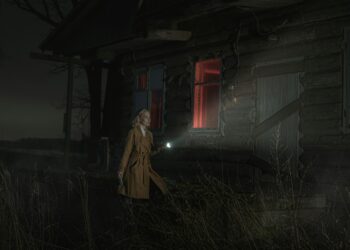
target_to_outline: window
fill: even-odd
[[[219,126],[220,91],[221,85],[221,60],[217,59],[210,59],[197,62],[195,66],[195,71],[193,105],[193,128],[198,129],[217,129]]]
[[[155,131],[161,131],[163,124],[163,119],[164,85],[164,65],[156,65],[149,68],[141,69],[137,71],[136,81],[134,90],[133,95],[133,118],[139,110],[143,108],[146,108],[150,110],[151,120],[151,129]]]
[[[343,115],[343,122],[344,132],[349,133],[350,133],[350,28],[346,29],[345,30],[345,39],[344,60],[344,70],[343,68],[344,74],[344,88]]]

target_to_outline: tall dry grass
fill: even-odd
[[[171,187],[172,192],[166,197],[157,197],[148,203],[134,204],[133,212],[136,223],[133,240],[129,242],[131,249],[254,249],[288,249],[292,250],[301,249],[350,249],[350,187],[344,187],[336,191],[338,195],[337,201],[322,208],[305,208],[304,204],[308,197],[313,195],[309,190],[306,180],[311,166],[306,166],[296,161],[292,162],[293,156],[288,155],[288,150],[282,144],[279,128],[277,128],[271,150],[271,160],[272,170],[271,181],[257,186],[255,193],[246,193],[226,184],[219,179],[206,175],[199,176],[196,181],[178,183]]]
[[[312,250],[321,249],[350,249],[350,188],[340,184],[334,191],[337,196],[335,201],[314,213],[311,209],[312,221],[302,214],[305,198],[310,195],[306,180],[310,166],[292,163],[292,158],[281,142],[279,131],[277,130],[271,150],[271,161],[273,169],[270,181],[256,186],[255,192],[246,193],[242,190],[232,186],[215,177],[203,174],[191,182],[179,181],[170,185],[170,195],[163,196],[158,193],[148,202],[134,202],[125,207],[115,219],[114,227],[108,228],[107,232],[96,232],[90,207],[89,183],[86,176],[68,180],[69,191],[66,202],[74,202],[72,193],[77,192],[80,204],[79,212],[83,220],[79,229],[84,240],[71,243],[79,249],[169,249],[221,249],[308,249]],[[64,249],[56,235],[63,232],[58,227],[56,210],[58,197],[52,191],[46,190],[38,178],[34,175],[24,184],[1,164],[0,166],[0,249]]]

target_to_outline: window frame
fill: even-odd
[[[350,27],[345,27],[344,30],[343,54],[343,102],[342,123],[342,127],[343,131],[346,135],[350,133]]]
[[[163,71],[162,88],[162,111],[161,124],[162,124],[160,129],[151,129],[153,135],[160,135],[164,134],[165,126],[165,112],[166,114],[165,108],[166,86],[165,82],[166,76],[166,65],[163,63],[158,63],[150,65],[136,68],[135,70],[135,74],[133,86],[133,93],[147,91],[147,108],[151,113],[152,97],[152,90],[150,87],[150,71],[152,68],[162,66]],[[139,74],[145,72],[146,72],[147,76],[147,86],[146,90],[142,90],[138,89],[138,79]],[[133,116],[132,119],[134,118]]]
[[[192,63],[191,80],[191,117],[189,133],[191,134],[202,135],[223,135],[223,130],[222,126],[223,124],[221,120],[222,106],[222,101],[223,81],[224,83],[223,74],[223,61],[222,57],[212,57],[208,58],[197,58],[199,59],[193,61]],[[221,65],[220,70],[219,91],[218,106],[219,106],[218,111],[218,121],[217,128],[212,129],[210,128],[193,128],[194,102],[194,89],[196,84],[195,83],[196,65],[197,63],[202,61],[213,60],[213,59],[217,59],[220,61]],[[202,83],[198,85],[208,85],[213,84],[213,82],[209,82],[207,83]]]

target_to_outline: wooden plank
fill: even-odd
[[[316,121],[309,120],[305,121],[302,121],[300,125],[301,127],[301,131],[304,136],[310,136],[310,135],[314,136],[335,135],[340,135],[341,133],[341,121],[339,120],[320,120]]]
[[[239,44],[239,51],[241,54],[254,53],[261,52],[259,51],[269,50],[283,46],[283,47],[287,47],[296,44],[315,41],[317,40],[328,39],[334,37],[338,37],[342,35],[343,29],[342,25],[337,24],[333,23],[318,23],[316,24],[308,25],[295,28],[294,27],[281,29],[277,34],[277,41],[267,39],[266,37],[262,37],[252,36],[252,34],[246,35],[245,37],[241,37]]]
[[[308,120],[331,120],[338,119],[340,120],[342,116],[342,104],[340,103],[332,103],[330,104],[322,104],[316,105],[304,106],[301,110],[301,119]]]
[[[348,148],[347,148],[349,151],[350,141],[350,135],[348,134],[346,135],[328,135],[320,137],[320,141],[319,139],[320,144],[335,145],[342,145],[346,146],[347,144]]]
[[[255,68],[254,73],[256,77],[260,77],[273,76],[291,73],[303,72],[304,70],[304,65],[302,61],[298,61],[294,62],[284,63],[278,64],[274,64]]]
[[[336,37],[322,40],[318,40],[306,43],[295,44],[287,47],[283,46],[269,50],[262,51],[257,53],[245,54],[241,54],[240,60],[241,66],[247,66],[256,64],[262,62],[267,61],[280,60],[286,58],[306,56],[325,56],[327,55],[341,52],[341,46],[343,41],[342,37]]]
[[[246,67],[239,67],[237,72],[235,69],[226,70],[223,72],[223,76],[226,82],[227,81],[233,81],[231,80],[238,82],[252,81],[255,78],[253,72],[253,68],[252,66],[248,66]]]
[[[269,40],[264,37],[257,39],[257,37],[251,37],[248,32],[243,32],[243,36],[241,33],[241,38],[239,46],[239,50],[241,53],[254,52],[273,48],[274,47],[283,45],[287,46],[294,43],[304,42],[310,40],[323,38],[341,35],[342,31],[341,26],[327,23],[317,23],[312,25],[302,26],[295,29],[294,27],[281,29],[277,34],[278,36],[278,41]],[[207,32],[203,34],[201,33],[195,34],[191,42],[192,43],[198,46],[206,43],[222,41],[227,41],[227,36],[229,32],[227,32],[227,18],[222,23],[215,21],[215,27],[209,32],[210,29],[203,29]],[[277,18],[271,18],[271,14],[269,18],[263,17],[261,18],[258,14],[258,17],[262,26],[276,26],[281,23],[281,15],[273,15]],[[282,27],[287,27],[293,22],[291,21]],[[193,29],[194,26],[188,25],[187,29]],[[195,27],[203,25],[203,23],[199,22]],[[221,15],[226,15],[229,13],[224,13]],[[285,15],[285,20],[289,17]],[[208,24],[203,26],[207,28]],[[274,11],[270,11],[270,13],[274,13]],[[245,25],[242,29],[246,29]]]
[[[302,101],[304,105],[327,104],[332,103],[338,103],[342,101],[342,94],[343,96],[342,88],[338,87],[334,87],[336,88],[329,88],[309,89],[304,91],[302,95]]]
[[[235,99],[230,102],[228,102],[224,105],[226,105],[226,110],[239,110],[246,109],[248,110],[254,107],[255,107],[255,97],[252,95],[248,95],[246,96],[238,96],[234,98]]]
[[[233,150],[252,150],[253,148],[253,143],[252,138],[248,135],[231,134],[230,136],[224,136],[220,141],[223,148],[227,148]]]
[[[281,46],[287,47],[296,44],[313,41],[316,37],[315,30],[313,27],[309,27],[302,29],[285,29],[277,33],[277,41],[267,39],[266,37],[249,36],[240,40],[239,47],[239,51],[241,54],[256,53],[266,50],[271,50],[277,48]]]
[[[333,71],[337,71],[341,70],[342,64],[342,54],[340,53],[337,53],[333,54],[324,56],[320,56],[305,58],[304,65],[305,72],[316,72]]]
[[[338,0],[336,1],[329,1],[328,3],[324,3],[320,4],[320,3],[315,4],[314,2],[306,3],[304,8],[301,13],[302,17],[298,19],[290,25],[302,25],[306,23],[312,23],[333,19],[344,17],[349,17],[350,9],[350,5],[349,1],[344,0],[340,1]]]
[[[255,96],[252,96],[249,95],[245,96],[233,97],[233,99],[227,98],[223,100],[223,111],[240,110],[241,110],[244,112],[251,112],[249,111],[255,108]]]
[[[301,76],[300,80],[305,90],[306,89],[314,89],[318,88],[335,87],[342,86],[342,75],[341,71],[337,70],[335,71],[330,71],[314,73],[310,73],[306,72],[305,74]]]
[[[343,90],[343,129],[344,133],[350,133],[350,27],[347,27],[344,31],[344,37],[345,43],[344,41],[343,66],[343,83],[344,81]]]
[[[279,39],[278,43],[254,38],[246,39],[241,39],[239,49],[240,53],[243,54],[249,52],[257,52],[263,50],[277,48],[282,46],[285,47],[297,43],[319,39],[329,38],[335,36],[340,36],[342,31],[339,26],[333,25],[335,26],[322,26],[318,30],[317,27],[308,27],[304,30],[286,30],[282,31],[281,36],[286,36]],[[172,51],[178,51],[175,55],[183,54],[185,57],[191,55],[187,51],[195,50],[202,47],[206,50],[211,47],[218,46],[228,47],[227,39],[223,37],[219,39],[217,34],[213,33],[205,37],[197,38],[201,41],[197,41],[193,39],[188,43],[181,45],[166,45],[159,48],[159,46],[142,51],[136,51],[136,58],[141,61],[149,59],[155,56],[159,58],[161,54],[167,54]]]
[[[238,6],[241,7],[246,7],[262,9],[277,8],[279,8],[303,2],[300,0],[258,0],[260,1],[252,0],[238,0],[233,2]]]
[[[190,39],[192,35],[192,32],[188,31],[180,30],[151,30],[153,31],[148,31],[146,38],[146,40],[156,40],[175,41],[186,41]]]
[[[305,135],[301,136],[301,137],[299,141],[303,148],[306,147],[307,147],[311,145],[318,145],[319,141],[319,136],[317,135]]]
[[[267,131],[274,126],[277,125],[278,122],[282,121],[288,117],[292,114],[298,111],[300,107],[300,99],[298,99],[288,104],[282,108],[274,114],[256,126],[253,132],[253,137],[257,137]]]
[[[68,73],[66,101],[66,108],[65,117],[64,121],[65,121],[64,131],[65,135],[64,158],[64,164],[65,168],[69,168],[70,164],[69,156],[71,149],[71,141],[72,119],[72,114],[73,100],[74,78],[74,67],[73,65],[70,61],[68,64]]]
[[[232,108],[228,109],[226,109],[223,113],[224,117],[237,116],[241,116],[249,118],[254,117],[255,120],[255,116],[249,113],[256,110],[255,104],[254,106],[238,107],[236,106]]]
[[[184,44],[180,46],[176,44],[170,43],[172,44],[166,44],[160,47],[159,46],[155,46],[152,48],[135,50],[135,56],[137,59],[137,63],[148,63],[160,61],[164,61],[164,58],[170,58],[176,55],[180,55],[186,58],[196,57],[205,57],[210,55],[221,54],[229,54],[230,52],[229,44],[224,43],[222,41],[218,42],[214,42],[203,46],[193,46],[189,47]]]
[[[240,112],[240,109],[238,112],[230,111],[225,111],[223,115],[224,120],[226,124],[226,125],[233,124],[233,125],[238,124],[242,124],[244,125],[254,123],[255,121],[254,117],[251,114],[251,112]]]
[[[253,81],[248,81],[246,82],[241,82],[236,85],[234,85],[233,93],[235,97],[237,97],[254,96],[256,92],[256,86]]]
[[[30,55],[31,58],[40,60],[56,62],[63,63],[71,63],[77,65],[84,66],[89,65],[90,62],[87,60],[83,60],[78,58],[72,57],[74,58],[61,56],[56,55],[44,54],[43,53],[31,52]]]
[[[305,27],[301,26],[302,30],[285,29],[279,32],[280,37],[279,42],[267,41],[260,39],[256,39],[246,40],[242,39],[239,47],[240,51],[244,54],[244,52],[257,50],[266,49],[266,44],[272,48],[281,46],[285,47],[291,44],[300,43],[314,39],[324,38],[334,36],[340,35],[341,29],[338,24],[333,26],[333,27],[325,25],[326,26],[318,26],[319,24],[309,27]],[[159,59],[161,54],[167,54],[171,51],[177,51],[176,55],[183,52],[180,51],[196,50],[195,49],[203,46],[207,49],[211,47],[215,44],[222,44],[221,46],[228,42],[225,36],[228,32],[221,31],[220,32],[212,33],[207,34],[207,37],[198,37],[197,43],[194,38],[190,43],[180,46],[173,46],[166,48],[168,46],[163,46],[159,50],[159,47],[142,52],[140,50],[140,55],[136,54],[140,60],[145,60],[156,55]],[[216,24],[215,29],[219,31],[220,30],[220,25]],[[227,26],[227,23],[223,23],[222,26]],[[218,35],[218,34],[222,33],[222,38]],[[201,42],[207,42],[207,44],[201,44]],[[187,27],[194,27],[189,24]],[[259,42],[263,42],[260,47]],[[147,52],[148,56],[145,54]]]

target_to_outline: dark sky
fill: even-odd
[[[31,51],[39,52],[38,46],[50,31],[50,26],[44,23],[33,16],[6,3],[7,2],[2,0],[0,15],[0,140],[13,140],[26,137],[58,138],[64,136],[62,130],[62,118],[64,110],[56,108],[57,104],[62,104],[66,93],[66,82],[67,77],[65,72],[57,74],[51,73],[55,65],[47,62],[31,59],[29,55]],[[85,81],[82,76],[74,82],[78,88],[84,88]],[[73,132],[73,137],[78,138],[81,134],[76,128]]]

